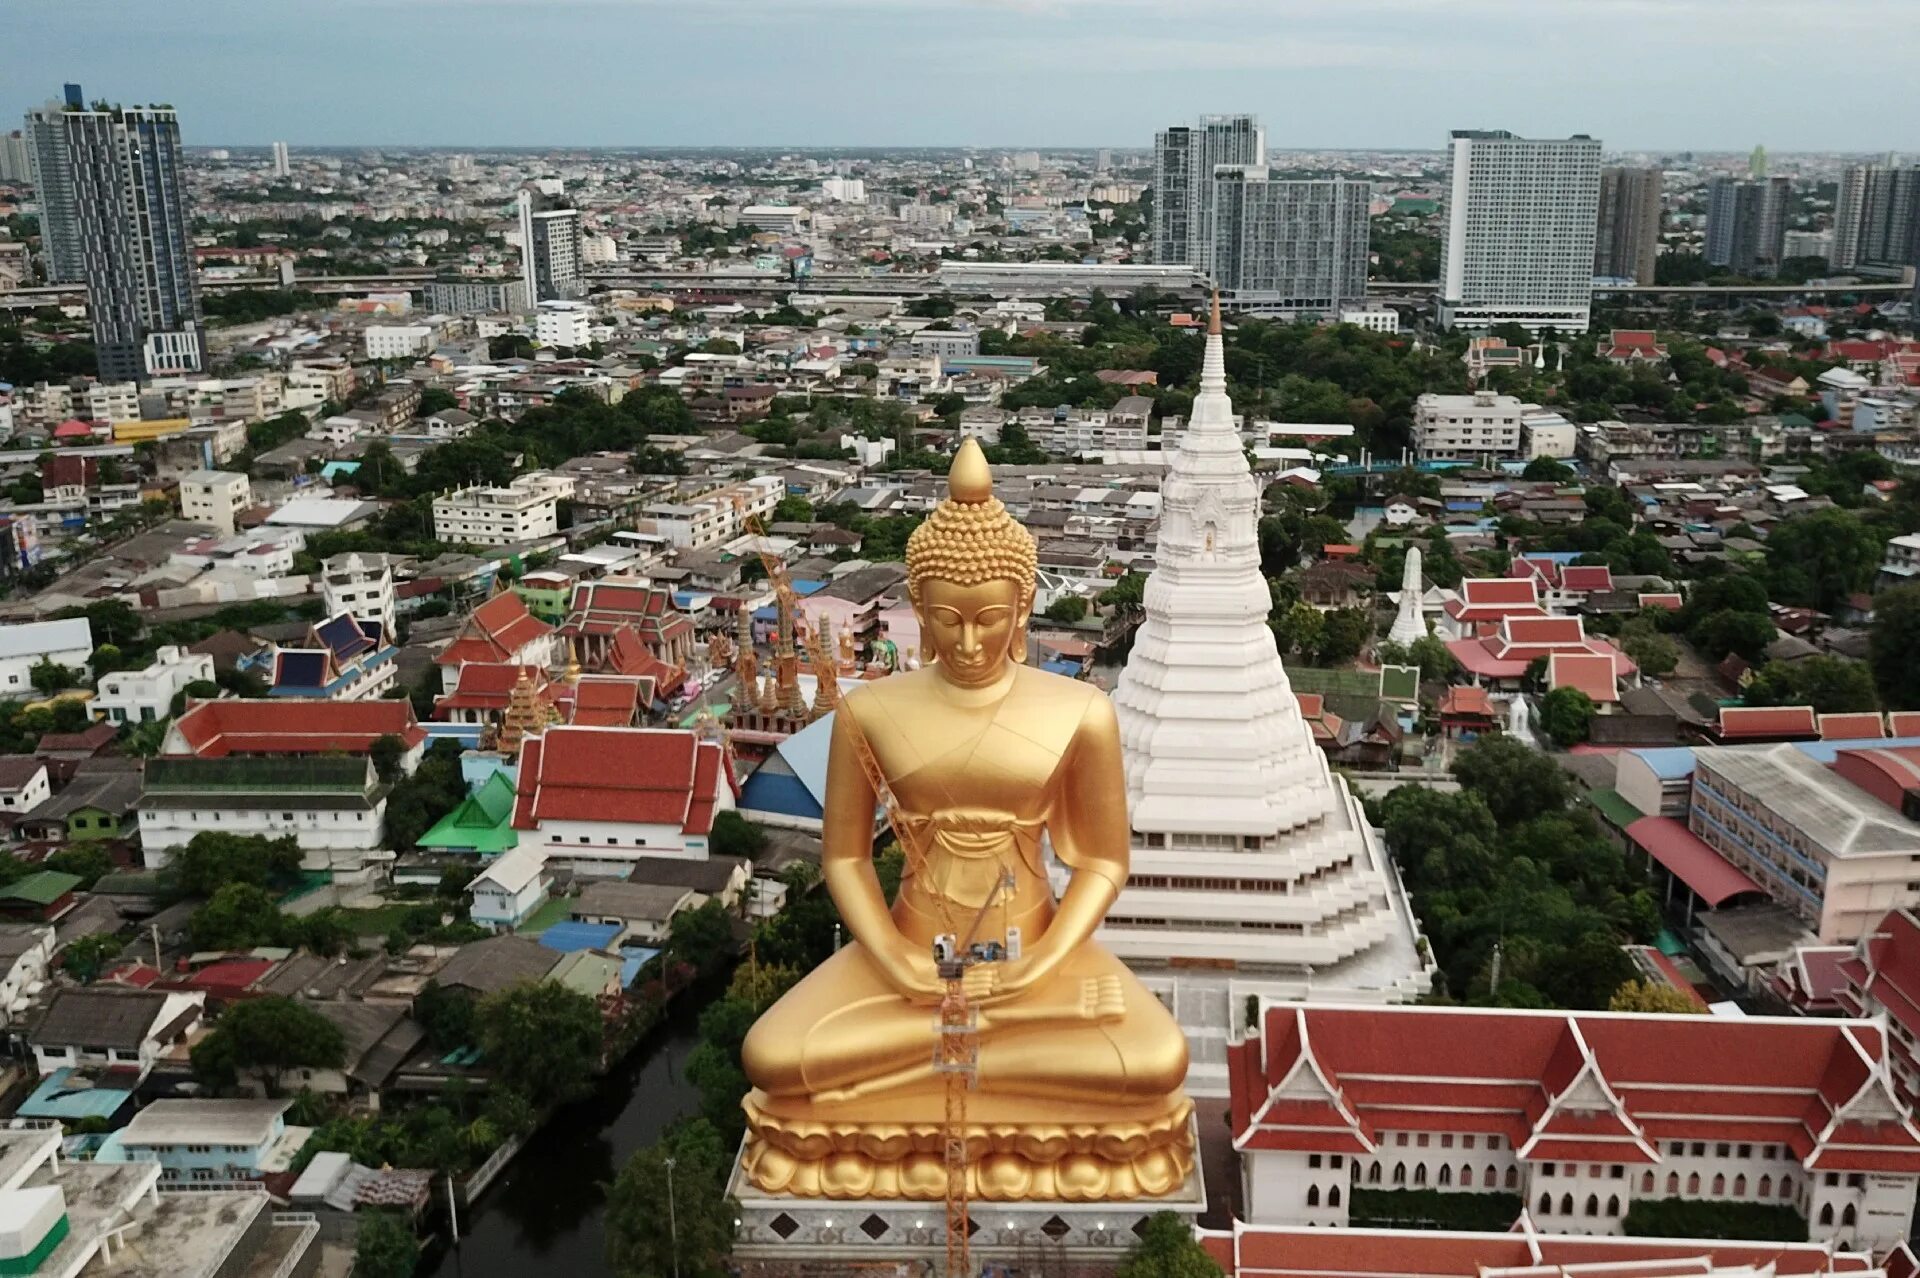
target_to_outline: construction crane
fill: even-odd
[[[808,627],[785,560],[767,547],[764,525],[759,516],[748,512],[743,498],[736,497],[734,501],[744,531],[754,539],[755,552],[775,592],[779,606],[784,608],[806,632],[801,642],[816,679],[816,699],[818,708],[823,711],[837,708],[840,701],[836,662],[833,657],[831,634],[817,616]]]
[[[968,1096],[977,1081],[979,1038],[978,1013],[965,988],[968,967],[1009,957],[1002,943],[977,941],[982,923],[1004,894],[1015,886],[1011,871],[1001,874],[963,934],[954,924],[949,905],[941,901],[942,922],[949,930],[934,941],[933,958],[943,987],[936,1018],[933,1063],[944,1084],[942,1138],[945,1185],[945,1278],[970,1278],[970,1171],[967,1132]],[[928,862],[918,834],[906,817],[858,722],[848,715],[848,735],[863,770],[905,855],[910,875],[925,876]]]

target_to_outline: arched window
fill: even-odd
[[[1616,1217],[1620,1215],[1621,1208],[1619,1196],[1614,1195],[1609,1198],[1606,1214],[1610,1217]]]
[[[1563,1195],[1561,1202],[1561,1208],[1562,1214],[1571,1216],[1574,1212],[1574,1201],[1571,1193]]]
[[[1470,1165],[1464,1163],[1460,1165],[1458,1176],[1458,1183],[1464,1188],[1473,1188],[1473,1175]]]
[[[1482,1180],[1483,1188],[1490,1190],[1497,1187],[1497,1171],[1492,1165],[1485,1168]]]
[[[1443,1187],[1452,1185],[1452,1170],[1450,1166],[1442,1164],[1438,1170],[1437,1184]]]
[[[1592,1217],[1598,1216],[1599,1212],[1599,1201],[1596,1195],[1590,1194],[1585,1205],[1585,1216]]]
[[[1368,1181],[1371,1185],[1380,1183],[1382,1174],[1382,1164],[1376,1160],[1370,1166],[1368,1172]]]
[[[1735,1177],[1733,1184],[1733,1193],[1735,1197],[1744,1197],[1747,1192],[1747,1180],[1744,1174],[1740,1174]]]
[[[1427,1183],[1427,1175],[1426,1168],[1423,1162],[1415,1165],[1413,1184],[1418,1185],[1423,1185]]]
[[[1819,1217],[1819,1224],[1822,1226],[1831,1226],[1834,1222],[1834,1216],[1833,1205],[1829,1202],[1822,1207]]]
[[[1402,1185],[1406,1183],[1406,1165],[1403,1163],[1397,1163],[1393,1173],[1392,1183],[1396,1185]]]
[[[1677,1172],[1669,1172],[1666,1183],[1666,1193],[1670,1196],[1677,1195],[1680,1191],[1681,1182]]]
[[[1779,1198],[1783,1199],[1791,1199],[1794,1195],[1794,1182],[1790,1176],[1782,1179],[1780,1186]]]
[[[1844,1209],[1841,1216],[1841,1226],[1850,1227],[1857,1225],[1857,1210],[1854,1204],[1849,1203]]]
[[[1700,1191],[1700,1177],[1698,1172],[1689,1174],[1686,1185],[1686,1193],[1690,1195],[1697,1195]]]
[[[1642,1176],[1641,1192],[1645,1194],[1650,1194],[1654,1192],[1655,1188],[1655,1175],[1650,1170]]]
[[[1758,1181],[1757,1196],[1764,1199],[1770,1197],[1772,1193],[1772,1179],[1770,1175],[1762,1175]]]
[[[1511,1189],[1517,1188],[1518,1184],[1518,1176],[1517,1167],[1513,1166],[1509,1166],[1506,1170],[1504,1181],[1504,1188]]]
[[[1306,1205],[1310,1207],[1318,1207],[1320,1202],[1320,1191],[1318,1186],[1314,1185],[1309,1187],[1306,1198]]]
[[[1552,1212],[1552,1202],[1550,1194],[1543,1193],[1539,1201],[1538,1210],[1538,1214],[1543,1215],[1550,1215]]]
[[[1715,1196],[1719,1196],[1724,1195],[1726,1187],[1726,1180],[1724,1174],[1716,1174],[1713,1179],[1711,1192]]]
[[[1331,1208],[1338,1208],[1341,1204],[1341,1192],[1339,1187],[1335,1186],[1329,1190],[1327,1198],[1327,1206]]]

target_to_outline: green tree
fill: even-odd
[[[337,1026],[301,1002],[279,995],[236,1001],[221,1014],[212,1032],[192,1048],[191,1059],[196,1076],[218,1084],[231,1084],[242,1070],[260,1074],[270,1094],[278,1095],[281,1080],[288,1070],[338,1068],[344,1063],[345,1040]]]
[[[1869,637],[1869,665],[1881,697],[1887,706],[1894,709],[1920,709],[1920,584],[1909,584],[1876,596],[1874,615]]]
[[[677,1271],[685,1278],[724,1278],[735,1237],[734,1221],[740,1207],[724,1193],[732,1162],[732,1150],[705,1119],[694,1119],[672,1126],[658,1143],[633,1154],[608,1190],[605,1232],[608,1265],[619,1278],[666,1278]]]
[[[1357,607],[1336,609],[1325,614],[1320,638],[1316,650],[1316,658],[1320,664],[1331,666],[1345,665],[1359,656],[1372,632],[1372,620],[1369,610]]]
[[[670,921],[665,953],[671,960],[701,972],[715,971],[731,959],[736,952],[731,923],[720,901],[709,900],[698,908],[679,912]]]
[[[1618,987],[1609,1000],[1608,1010],[1616,1012],[1671,1014],[1701,1014],[1706,1010],[1679,990],[1667,985],[1646,981],[1630,980]]]
[[[196,949],[205,950],[233,949],[281,943],[288,935],[290,921],[280,911],[273,897],[260,887],[244,882],[233,882],[218,888],[210,899],[193,913],[189,921],[189,933]]]
[[[125,939],[115,934],[105,933],[81,937],[67,944],[60,952],[60,966],[83,984],[90,983],[123,952],[127,944]]]
[[[1074,594],[1064,594],[1054,600],[1045,610],[1044,616],[1049,620],[1063,625],[1075,625],[1084,619],[1088,612],[1088,605],[1085,598]]]
[[[1596,707],[1590,696],[1582,690],[1571,687],[1561,687],[1548,692],[1540,701],[1540,717],[1543,729],[1556,745],[1566,748],[1584,741],[1588,738]]]
[[[1115,1278],[1220,1278],[1224,1271],[1197,1240],[1186,1222],[1172,1212],[1161,1212],[1149,1218],[1140,1235],[1140,1241],[1115,1271]]]
[[[542,981],[519,984],[482,999],[476,1019],[480,1041],[498,1079],[540,1105],[555,1104],[586,1092],[602,1061],[603,1027],[599,1011],[592,998],[555,983]]]
[[[1621,647],[1643,675],[1662,679],[1674,672],[1679,662],[1679,648],[1672,640],[1661,634],[1649,631],[1624,635]]]
[[[207,831],[195,835],[186,846],[172,853],[166,871],[176,892],[186,896],[211,897],[225,885],[240,884],[262,887],[288,882],[299,873],[301,853],[296,839],[290,835],[278,839]]]
[[[1532,459],[1522,471],[1522,479],[1531,482],[1543,482],[1561,484],[1573,481],[1577,477],[1572,468],[1557,459],[1542,456]]]
[[[445,1050],[474,1046],[478,1036],[475,999],[469,991],[441,986],[431,979],[414,1001],[413,1016],[425,1030],[430,1041],[438,1048]]]
[[[80,671],[53,661],[49,658],[43,658],[30,668],[30,681],[35,690],[48,695],[69,688],[79,686],[82,680]]]
[[[1482,736],[1470,748],[1456,756],[1451,772],[1465,790],[1479,795],[1496,821],[1504,825],[1563,809],[1572,795],[1567,774],[1552,760],[1507,735]]]
[[[391,733],[379,736],[372,742],[369,753],[379,779],[385,783],[391,783],[397,779],[401,771],[401,762],[407,748],[404,739]]]
[[[729,809],[715,815],[709,837],[709,850],[712,855],[756,860],[765,850],[768,840],[764,829],[735,810]]]
[[[1745,700],[1752,705],[1808,705],[1821,714],[1871,711],[1880,708],[1870,668],[1865,663],[1823,654],[1789,662],[1771,661],[1762,667],[1744,689]]]
[[[1724,609],[1706,616],[1689,631],[1689,637],[1704,658],[1717,662],[1732,653],[1752,663],[1762,658],[1767,648],[1778,637],[1778,631],[1767,615]]]
[[[1855,514],[1840,508],[1830,508],[1783,521],[1772,530],[1765,545],[1772,598],[1829,612],[1846,601],[1848,597],[1867,588],[1878,569],[1885,540]]]
[[[99,878],[114,871],[115,864],[110,854],[93,842],[69,845],[48,856],[44,863],[47,869],[78,876],[82,880],[79,890],[90,891]]]
[[[419,1246],[411,1224],[402,1213],[390,1211],[371,1211],[358,1214],[353,1273],[359,1278],[412,1278],[419,1261]]]
[[[813,504],[804,498],[794,495],[787,495],[778,502],[772,514],[772,522],[812,523],[815,517]]]
[[[1326,627],[1325,615],[1305,602],[1296,602],[1283,613],[1279,614],[1269,623],[1274,632],[1277,647],[1282,657],[1295,652],[1311,656],[1319,651]]]

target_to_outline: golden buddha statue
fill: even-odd
[[[935,942],[984,945],[990,958],[966,967],[963,983],[978,1019],[978,1057],[966,1107],[972,1194],[985,1200],[1124,1200],[1173,1192],[1193,1166],[1185,1039],[1167,1010],[1092,936],[1128,875],[1129,833],[1116,714],[1098,688],[1023,665],[1035,581],[1036,545],[993,496],[985,455],[969,440],[954,459],[947,498],[912,535],[907,550],[908,588],[931,664],[864,685],[841,702],[832,731],[823,827],[823,876],[853,940],[798,983],[755,1023],[742,1052],[750,1081],[745,1172],[759,1189],[807,1197],[940,1199],[946,1190],[942,1138],[944,1077],[933,1067],[942,987]],[[890,909],[872,866],[872,815],[880,796],[869,768],[877,768],[907,825],[908,868]],[[1042,837],[1072,874],[1057,901],[1043,863]]]

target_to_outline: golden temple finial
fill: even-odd
[[[992,477],[984,452],[976,439],[969,438],[963,442],[955,456],[949,472],[949,500],[965,504],[983,504],[992,498]]]
[[[567,663],[563,677],[565,682],[569,685],[577,685],[582,675],[582,669],[579,662],[577,648],[575,639],[570,636],[567,640]]]
[[[1217,335],[1222,333],[1222,324],[1219,292],[1217,288],[1212,291],[1211,298],[1211,309],[1208,330],[1208,335]]]

